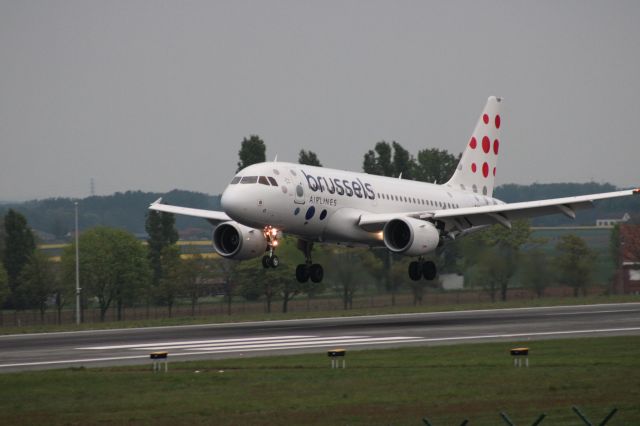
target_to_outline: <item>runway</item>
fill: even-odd
[[[338,347],[346,349],[384,348],[414,345],[432,345],[503,341],[523,342],[543,339],[597,337],[620,335],[640,335],[640,303],[627,303],[537,308],[504,309],[450,312],[407,314],[220,324],[72,332],[0,336],[0,372],[85,366],[89,367],[149,363],[149,353],[156,351],[168,351],[171,361],[229,358],[315,352],[322,354],[327,350]]]

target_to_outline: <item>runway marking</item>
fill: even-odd
[[[344,345],[348,347],[367,345],[376,345],[394,343],[414,343],[437,342],[509,338],[515,338],[560,335],[575,335],[593,333],[604,333],[621,332],[640,331],[640,327],[630,327],[628,328],[618,328],[558,331],[523,333],[497,334],[451,337],[430,338],[414,337],[404,337],[400,340],[381,340],[386,338],[369,338],[378,340],[371,342],[366,340],[367,336]],[[223,353],[237,353],[276,350],[300,349],[327,346],[326,342],[315,341],[305,345],[305,341],[292,342],[297,346],[290,346],[278,348],[262,347],[246,347],[240,350],[236,349],[222,348],[199,351],[188,351],[170,354],[170,358],[189,356]],[[78,359],[0,364],[0,368],[37,366],[86,363],[125,360],[148,359],[148,355],[132,355],[126,356]],[[339,335],[333,339],[340,339]]]
[[[91,350],[102,350],[146,348],[159,347],[163,348],[176,347],[182,345],[186,347],[190,345],[207,344],[215,343],[238,342],[263,341],[287,339],[294,339],[311,338],[316,336],[302,335],[301,336],[294,335],[292,336],[276,336],[268,337],[221,339],[214,339],[190,341],[159,342],[144,344],[111,345],[109,346],[97,346],[76,348],[76,349]],[[358,336],[345,336],[357,338]]]
[[[365,336],[357,339],[349,339],[340,337],[332,338],[326,338],[306,339],[303,341],[291,341],[280,343],[252,344],[242,345],[232,345],[228,346],[210,345],[188,348],[186,349],[191,351],[198,350],[241,350],[255,348],[273,349],[282,348],[287,348],[303,344],[307,346],[317,346],[341,344],[348,345],[356,343],[373,343],[378,344],[410,341],[421,341],[425,339],[421,337],[396,337],[368,338]]]
[[[327,336],[323,337],[311,336],[274,336],[272,337],[237,339],[216,339],[185,342],[119,345],[115,346],[83,347],[75,349],[82,350],[103,350],[124,349],[140,351],[176,350],[180,349],[193,350],[240,350],[254,348],[265,348],[265,350],[282,347],[283,348],[294,346],[306,345],[313,346],[335,344],[349,344],[357,342],[372,343],[399,342],[408,340],[423,339],[422,337],[409,337],[401,336],[381,337],[359,336]]]

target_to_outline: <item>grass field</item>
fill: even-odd
[[[640,425],[640,337],[611,337],[603,338],[525,342],[531,349],[531,368],[514,368],[507,350],[523,342],[408,348],[389,350],[349,351],[347,369],[331,370],[325,353],[295,356],[173,363],[168,373],[153,374],[147,366],[100,369],[76,369],[0,374],[0,424],[36,424],[69,425],[80,424],[231,425],[420,425],[426,416],[436,425],[458,425],[467,417],[472,425],[501,425],[499,412],[504,410],[517,425],[531,424],[542,411],[548,415],[541,425],[582,425],[570,407],[575,404],[597,424],[614,407],[620,409],[609,425]]]

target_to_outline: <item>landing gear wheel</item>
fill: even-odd
[[[270,257],[266,255],[262,257],[262,262],[263,268],[267,269],[268,268],[271,266],[270,261]]]
[[[323,272],[323,268],[321,265],[317,264],[312,264],[309,268],[309,274],[311,281],[315,283],[319,283],[322,281],[324,273]]]
[[[298,264],[296,268],[296,278],[298,282],[303,283],[307,282],[308,281],[310,277],[310,273],[308,265],[304,264]]]
[[[422,273],[425,279],[428,280],[434,280],[437,274],[437,269],[433,261],[428,261],[423,263],[422,268]]]
[[[270,266],[273,268],[277,268],[279,265],[279,259],[276,255],[272,255],[270,259]]]
[[[413,262],[410,262],[408,270],[409,276],[413,281],[417,281],[421,279],[422,277],[422,268],[419,262],[415,261],[411,261]]]

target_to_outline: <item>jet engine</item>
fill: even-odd
[[[264,234],[261,230],[248,227],[232,221],[222,223],[215,228],[212,239],[214,248],[218,254],[224,257],[237,260],[244,260],[254,258],[263,255],[267,247],[267,242]]]
[[[433,251],[437,248],[440,241],[440,236],[439,232],[433,224],[429,222],[408,217],[404,217],[391,220],[385,224],[383,231],[383,237],[386,247],[393,252],[411,256],[421,256]]]

